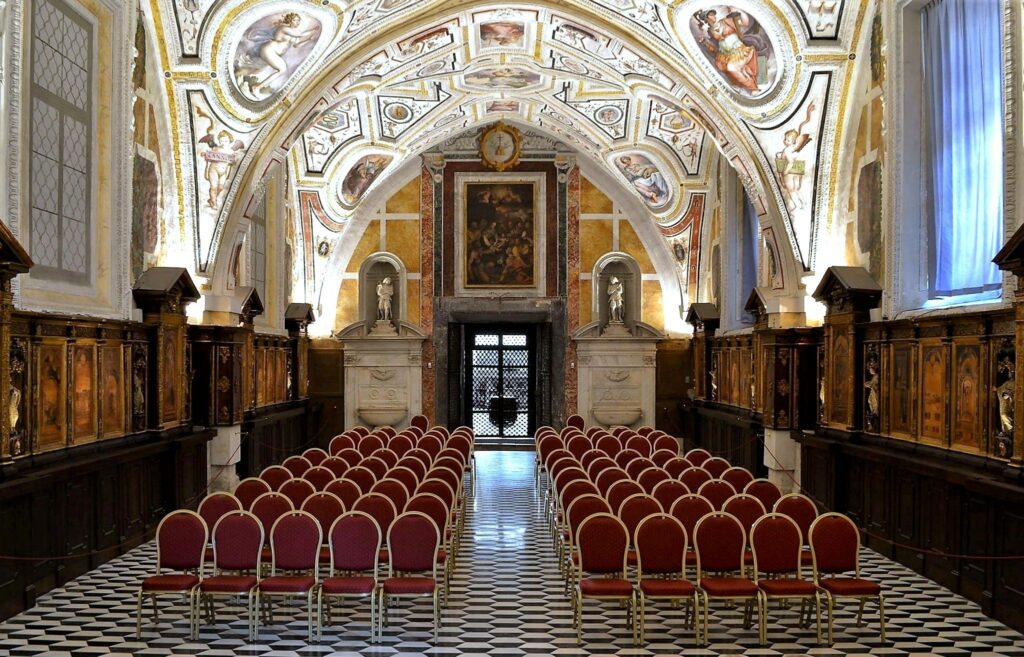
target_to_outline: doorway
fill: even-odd
[[[463,398],[465,406],[463,415],[474,430],[478,444],[531,445],[536,425],[535,379],[536,347],[535,331],[528,325],[479,325],[467,326]]]

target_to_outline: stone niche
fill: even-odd
[[[608,253],[597,261],[592,279],[593,315],[596,320],[580,328],[571,336],[576,345],[579,388],[577,411],[588,423],[607,427],[620,425],[633,427],[654,424],[656,393],[656,344],[665,337],[653,327],[641,321],[641,296],[639,267],[631,257],[622,253]],[[613,275],[623,283],[623,322],[619,324],[611,321],[607,290]]]
[[[363,261],[359,275],[360,320],[344,329],[338,336],[344,350],[345,412],[345,427],[361,425],[371,427],[390,426],[401,428],[408,426],[410,419],[422,411],[422,346],[426,336],[418,327],[402,320],[407,277],[399,258],[387,253],[374,253]],[[377,286],[390,276],[393,288],[390,320],[379,318]]]

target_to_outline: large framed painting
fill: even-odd
[[[541,174],[457,174],[456,179],[456,207],[458,216],[456,242],[457,255],[456,282],[457,292],[464,296],[491,296],[505,292],[509,295],[541,296],[544,288],[545,220],[545,176]]]

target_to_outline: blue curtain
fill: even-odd
[[[745,324],[752,323],[753,319],[743,309],[753,287],[757,285],[758,260],[759,256],[758,243],[758,221],[757,214],[748,196],[744,190],[743,197],[743,214],[740,223],[741,285],[738,296],[739,314]]]
[[[999,0],[935,0],[922,11],[924,73],[927,87],[926,101],[931,141],[931,207],[932,221],[929,288],[931,298],[982,292],[1000,288],[1000,273],[991,260],[1003,243],[1003,136],[1001,11]]]

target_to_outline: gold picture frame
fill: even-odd
[[[482,162],[487,166],[499,172],[503,172],[516,166],[520,162],[522,147],[522,137],[520,131],[515,127],[500,121],[482,131],[479,142],[479,154]]]
[[[464,182],[462,192],[464,225],[461,230],[462,250],[462,280],[466,289],[531,289],[537,286],[538,262],[537,235],[538,231],[537,181],[516,179],[507,181],[493,180]]]

